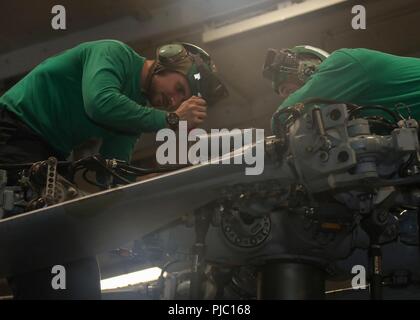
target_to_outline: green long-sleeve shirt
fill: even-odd
[[[77,146],[91,138],[102,138],[101,154],[107,158],[116,158],[129,161],[135,144],[141,132],[152,132],[166,127],[165,112],[148,106],[148,101],[141,91],[140,76],[145,60],[127,45],[115,40],[102,40],[84,43],[46,60],[34,69],[0,98],[0,105],[15,113],[23,121],[46,140],[50,145],[65,157]]]
[[[320,66],[317,72],[310,77],[303,87],[292,94],[280,105],[279,110],[311,98],[322,98],[335,100],[363,105],[381,105],[394,110],[401,105],[409,106],[412,115],[415,119],[420,120],[420,58],[402,57],[367,49],[340,49],[331,54]],[[408,116],[409,112],[406,108],[397,108],[403,116]]]

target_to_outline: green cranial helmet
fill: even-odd
[[[269,49],[267,52],[263,69],[263,77],[272,81],[273,89],[278,93],[279,86],[291,76],[297,78],[303,85],[307,80],[317,70],[319,66],[329,55],[328,53],[321,49],[306,45],[299,45],[301,46],[296,46],[290,49],[282,49],[278,50],[274,49]]]
[[[228,95],[228,91],[224,85],[219,79],[216,73],[216,68],[209,54],[197,46],[187,43],[174,43],[162,46],[158,48],[156,56],[156,64],[153,73],[155,74],[165,70],[178,72],[182,74],[187,78],[192,94],[192,95],[201,96],[206,100],[208,104],[213,104]]]

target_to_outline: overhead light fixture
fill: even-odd
[[[158,267],[155,267],[146,269],[118,276],[102,280],[101,281],[101,289],[102,291],[126,287],[149,282],[157,280],[161,276],[162,269]]]
[[[283,21],[305,14],[348,1],[349,0],[307,0],[301,3],[293,3],[289,1],[278,5],[278,9],[268,12],[249,18],[230,24],[219,27],[209,28],[204,31],[202,35],[202,39],[204,43],[210,42],[235,35],[272,24]]]

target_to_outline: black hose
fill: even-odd
[[[398,122],[399,120],[403,120],[402,116],[396,112],[382,106],[376,105],[372,105],[370,106],[359,106],[349,111],[349,117],[350,117],[355,113],[361,111],[368,110],[366,109],[376,110],[380,110],[388,114],[393,118],[395,122]]]
[[[289,116],[288,120],[292,117],[293,113],[293,109],[290,107],[288,107],[281,110],[276,111],[272,116],[273,122],[272,133],[281,138],[284,138],[286,135],[285,124],[284,126],[281,120],[280,121],[280,116],[284,114],[288,114]],[[284,121],[287,122],[289,121]]]
[[[170,172],[188,167],[191,165],[180,165],[168,167],[148,168],[141,168],[132,166],[125,164],[118,164],[117,167],[136,175],[143,175],[153,173],[163,173]]]
[[[88,174],[89,169],[84,169],[83,173],[82,171],[82,176],[84,180],[90,184],[100,188],[101,189],[106,190],[107,188],[108,187],[104,185],[91,180],[87,177],[87,172]]]
[[[413,152],[411,155],[410,153],[409,159],[404,163],[400,166],[399,171],[399,176],[404,177],[408,176],[407,175],[407,170],[414,161],[415,159],[415,155]]]
[[[133,182],[131,181],[130,181],[120,175],[113,170],[107,167],[107,165],[96,156],[94,156],[90,159],[93,160],[104,170],[108,173],[126,184],[129,184]]]

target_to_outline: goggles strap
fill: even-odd
[[[157,72],[158,67],[158,63],[159,62],[155,61],[154,62],[150,68],[149,72],[145,80],[145,95],[149,97],[151,86],[152,79],[153,77]]]

